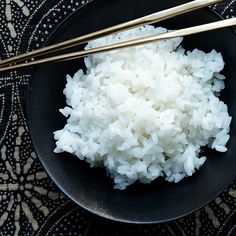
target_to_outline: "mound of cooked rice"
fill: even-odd
[[[90,163],[91,167],[99,166],[106,167],[108,173],[114,180],[116,189],[123,189],[138,180],[143,183],[148,183],[161,176],[171,182],[178,182],[187,176],[191,176],[206,161],[206,157],[198,157],[202,146],[207,146],[220,152],[227,152],[226,144],[229,139],[228,133],[231,120],[227,107],[218,97],[220,92],[224,87],[224,76],[218,73],[225,67],[221,54],[213,50],[209,54],[197,49],[186,52],[181,46],[182,38],[173,39],[107,53],[99,54],[85,58],[86,74],[80,69],[73,77],[67,76],[67,83],[64,93],[66,97],[68,106],[60,110],[62,114],[68,118],[67,123],[63,129],[55,132],[56,147],[54,151],[58,153],[63,152],[69,152]],[[128,39],[167,32],[165,28],[155,28],[151,25],[89,42],[86,48],[92,48]]]

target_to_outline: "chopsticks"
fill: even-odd
[[[27,63],[20,64],[7,67],[0,68],[0,72],[5,70],[16,69],[25,67],[30,66],[42,64],[50,62],[56,62],[76,59],[93,54],[98,53],[107,52],[113,50],[125,48],[133,46],[138,46],[144,44],[151,43],[159,40],[163,40],[190,35],[222,28],[231,26],[236,25],[236,18],[232,18],[230,19],[224,20],[212,23],[205,24],[193,27],[187,28],[166,33],[158,35],[150,36],[138,39],[132,40],[127,41],[114,44],[90,49],[62,55],[56,56],[35,61]]]
[[[197,33],[224,27],[230,26],[235,24],[234,21],[227,20],[218,22],[190,28],[180,30],[168,33],[161,35],[157,35],[128,41],[120,43],[87,50],[78,52],[61,55],[38,60],[35,60],[36,57],[44,55],[50,53],[73,47],[91,40],[99,38],[107,35],[112,34],[133,28],[147,24],[151,24],[156,23],[169,18],[208,6],[223,1],[221,0],[197,0],[178,6],[162,11],[134,20],[114,26],[101,30],[79,37],[33,51],[0,61],[0,72],[6,70],[22,68],[23,67],[36,65],[44,63],[66,60],[70,60],[89,55],[95,53],[103,52],[127,47],[140,45],[146,43],[150,43],[154,41],[159,40],[167,39],[180,36],[184,36]],[[14,65],[14,63],[18,63],[29,59],[34,59],[35,61]]]

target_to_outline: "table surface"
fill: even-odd
[[[167,224],[155,225],[131,225],[112,222],[94,216],[77,206],[61,193],[48,177],[36,156],[30,139],[26,121],[26,114],[25,107],[28,81],[32,78],[31,71],[25,70],[21,72],[11,72],[0,74],[0,147],[1,151],[0,166],[0,236],[22,235],[26,236],[39,235],[37,236],[77,235],[128,235],[208,235],[236,235],[236,183],[232,184],[229,188],[206,207],[191,215],[184,218]],[[1,59],[41,47],[58,25],[71,13],[86,3],[93,0],[85,0],[0,0],[0,55]],[[225,18],[236,16],[236,0],[229,0],[212,8]]]

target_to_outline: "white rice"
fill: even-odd
[[[220,92],[224,87],[224,76],[218,73],[225,67],[221,54],[213,50],[209,54],[197,49],[186,52],[180,45],[182,38],[173,39],[107,53],[99,54],[85,58],[86,74],[80,69],[73,77],[67,76],[67,84],[64,91],[68,106],[60,110],[62,114],[68,118],[67,123],[63,129],[55,132],[56,147],[54,151],[58,153],[63,152],[69,152],[90,163],[91,167],[99,166],[106,167],[108,173],[114,180],[116,189],[123,189],[138,180],[143,183],[148,183],[161,176],[171,182],[178,182],[185,177],[190,176],[206,162],[206,156],[198,157],[202,146],[207,146],[220,152],[227,152],[226,144],[229,139],[229,128],[231,121],[227,107],[218,97]],[[167,32],[165,28],[155,28],[151,26],[147,26],[90,42],[86,48],[97,47],[130,38],[138,37]]]

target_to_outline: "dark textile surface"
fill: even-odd
[[[34,236],[72,235],[142,235],[236,235],[236,183],[232,184],[228,189],[207,206],[199,211],[189,216],[171,223],[159,225],[132,225],[113,223],[94,216],[77,206],[69,200],[57,189],[44,171],[39,161],[36,157],[30,138],[26,122],[26,114],[25,107],[26,101],[27,85],[32,75],[28,69],[21,72],[0,73],[0,149],[1,153],[0,162],[0,236],[16,235]],[[83,5],[89,0],[0,0],[0,55],[1,59],[31,50],[42,46],[55,28],[64,18]],[[236,16],[236,0],[230,0],[213,7],[219,14],[225,18]]]

